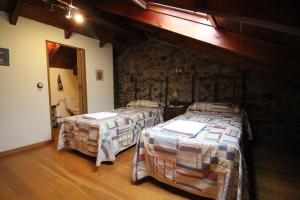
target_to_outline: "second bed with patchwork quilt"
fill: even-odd
[[[151,176],[162,182],[200,196],[216,199],[228,200],[231,199],[247,199],[248,195],[246,186],[247,182],[245,164],[243,156],[242,139],[245,135],[246,130],[250,129],[245,113],[240,110],[238,106],[226,104],[210,103],[196,103],[189,107],[186,113],[174,119],[151,128],[144,129],[140,135],[134,160],[133,181],[137,181],[143,179],[144,177]]]
[[[105,112],[82,115],[73,116],[65,118],[60,130],[57,149],[60,150],[64,148],[77,150],[89,156],[97,157],[96,166],[100,166],[102,161],[114,161],[117,154],[122,151],[136,144],[138,136],[144,127],[151,127],[162,122],[163,121],[162,114],[162,109],[160,104],[155,102],[145,101],[138,101],[131,102],[124,108],[115,109],[111,112]]]

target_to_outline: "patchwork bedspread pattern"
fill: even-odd
[[[118,114],[117,116],[99,120],[86,118],[82,115],[73,116],[65,118],[64,122],[61,127],[57,146],[58,150],[65,148],[75,149],[89,156],[97,157],[96,165],[100,166],[102,161],[111,161],[115,160],[115,156],[121,151],[137,143],[138,135],[144,127],[150,127],[162,122],[162,111],[157,108],[131,107],[124,108],[118,109],[112,111]]]
[[[228,113],[217,113],[207,112],[191,111],[174,119],[154,127],[143,130],[140,136],[134,161],[133,180],[137,181],[147,176],[151,176],[160,181],[198,195],[215,199],[220,199],[224,200],[231,199],[247,199],[247,192],[242,192],[247,181],[244,175],[244,163],[241,150],[241,141],[243,125],[242,116],[238,114]],[[197,135],[191,137],[163,128],[177,120],[185,120],[204,123],[207,125]]]

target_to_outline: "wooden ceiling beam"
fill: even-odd
[[[111,43],[113,42],[113,38],[116,33],[112,31],[105,31],[103,34],[99,35],[99,47],[102,48],[104,47],[106,43],[110,42]]]
[[[280,2],[282,1],[259,0],[246,0],[242,1],[238,0],[232,0],[225,3],[221,1],[213,0],[199,0],[198,7],[197,11],[201,11],[214,15],[223,17],[219,15],[227,15],[238,20],[245,20],[250,22],[248,23],[255,23],[258,25],[265,25],[269,23],[275,27],[281,25],[288,27],[298,28],[300,27],[298,19],[299,19],[299,14],[300,4],[293,1],[288,1]]]
[[[76,24],[72,19],[70,20],[66,19],[64,15],[65,12],[62,10],[57,8],[54,12],[49,12],[48,9],[49,6],[46,0],[25,0],[24,11],[25,17],[60,28],[64,30],[64,35],[65,39],[69,39],[72,37],[73,33],[77,33],[85,35],[98,39],[100,34],[110,32],[115,33],[122,30],[121,28],[111,24],[104,21],[96,15],[97,13],[90,10],[85,10],[78,6],[77,4],[75,9],[74,7],[74,13],[78,8],[78,11],[82,13],[86,19],[85,20],[84,24],[80,25]],[[42,16],[37,18],[36,16],[42,15],[43,12],[51,14],[51,16]],[[91,27],[94,29],[89,29],[89,32],[84,32],[84,27]],[[35,11],[39,9],[39,12]],[[79,26],[83,26],[80,29]],[[82,7],[85,8],[87,7]]]
[[[81,8],[81,4],[76,3],[73,9],[73,12],[80,12],[84,16],[85,20],[83,24],[79,25],[72,19],[69,20],[65,18],[65,11],[57,7],[54,12],[49,12],[49,5],[47,0],[25,0],[24,11],[24,17],[25,17],[44,23],[57,27],[64,30],[64,36],[66,40],[72,37],[73,33],[77,33],[82,34],[96,39],[100,38],[98,33],[109,32],[109,31],[116,32],[124,33],[124,30],[104,20],[97,16],[96,17],[97,13],[90,10],[85,10]],[[90,6],[82,6],[84,9]],[[45,12],[45,15],[41,14]],[[81,2],[84,4],[84,1]],[[74,6],[74,0],[73,1]]]
[[[270,75],[275,78],[298,84],[299,85],[298,77],[297,74],[291,73],[284,67],[288,64],[288,59],[286,51],[284,47],[231,32],[226,32],[214,29],[213,27],[163,14],[155,12],[149,10],[143,11],[133,6],[125,5],[121,6],[117,4],[109,2],[98,4],[98,9],[113,13],[117,15],[122,16],[131,21],[131,25],[141,29],[147,32],[152,32],[154,36],[159,37],[166,41],[191,48],[209,56],[224,60],[241,68]]]
[[[221,12],[203,9],[201,9],[201,11],[207,13],[207,14],[225,18],[230,20],[239,22],[256,26],[273,30],[290,34],[298,36],[300,36],[300,28],[298,27],[293,27],[281,24],[276,23],[247,17],[229,14]]]
[[[300,36],[299,13],[300,8],[300,4],[294,3],[294,1],[289,1],[281,2],[262,0],[247,0],[249,1],[232,0],[225,3],[221,1],[213,0],[187,0],[183,1],[179,0],[150,0],[153,2],[162,4],[181,8],[198,12],[202,12],[210,15],[215,16],[226,18],[231,20],[249,24],[261,27],[283,32],[295,35]]]
[[[198,7],[202,0],[183,0],[185,1],[179,0],[151,0],[151,2],[162,4],[179,8],[190,10],[196,11]]]
[[[207,15],[202,13],[197,13],[187,10],[183,10],[178,8],[172,7],[166,7],[166,6],[154,3],[148,2],[147,10],[152,10],[150,11],[158,12],[164,14],[181,18],[199,23],[205,24],[207,25],[211,25],[207,18]]]
[[[83,13],[91,17],[92,17],[96,20],[103,20],[123,30],[128,33],[130,33],[130,35],[135,37],[139,40],[145,40],[146,38],[144,32],[132,27],[127,24],[123,22],[122,18],[119,17],[114,15],[111,15],[111,13],[103,11],[98,11],[100,10],[95,9],[95,7],[89,4],[84,0],[73,0],[73,5],[80,9],[80,11],[85,12]]]
[[[17,0],[15,6],[13,10],[10,14],[10,24],[15,25],[17,24],[18,19],[21,14],[24,1],[22,0]]]
[[[70,39],[71,35],[72,37],[73,32],[69,30],[64,30],[64,38],[66,39]]]
[[[48,56],[51,61],[51,58],[55,56],[55,55],[59,49],[60,48],[60,44],[57,43],[47,42]]]
[[[220,28],[219,27],[218,23],[215,16],[211,15],[207,15],[208,19],[213,27],[216,29]]]
[[[75,31],[76,33],[76,27],[78,26],[74,23],[76,22],[70,21],[66,21],[64,31],[64,35],[65,39],[70,39],[70,38]]]
[[[284,49],[280,46],[256,39],[255,39],[235,33],[218,30],[210,26],[179,18],[148,10],[142,11],[132,6],[120,6],[117,4],[108,2],[106,3],[102,3],[98,8],[130,19],[140,23],[149,25],[154,28],[172,32],[194,39],[196,41],[206,43],[223,49],[229,51],[234,52],[243,56],[253,59],[268,63],[281,63],[281,57],[282,59]]]

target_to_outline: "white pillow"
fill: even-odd
[[[137,100],[133,101],[130,101],[127,105],[127,107],[147,107],[154,108],[158,108],[162,105],[158,102],[149,100]]]
[[[241,109],[239,105],[228,103],[210,102],[196,102],[194,103],[188,107],[187,111],[204,111],[211,112],[228,113],[233,113],[238,114],[236,113],[241,113]]]

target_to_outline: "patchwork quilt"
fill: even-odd
[[[96,119],[87,118],[83,115],[72,116],[65,118],[60,130],[57,149],[60,150],[64,148],[74,149],[90,156],[97,157],[96,166],[100,166],[102,161],[114,161],[117,154],[121,151],[128,148],[133,145],[136,144],[138,136],[143,128],[151,127],[162,122],[163,121],[162,114],[162,109],[158,107],[140,107],[132,106],[114,110],[112,112],[117,114],[116,116],[98,120]]]
[[[209,111],[201,109],[194,109],[198,106],[192,105],[185,114],[164,123],[151,128],[144,129],[140,135],[134,160],[133,179],[135,182],[144,178],[144,177],[151,176],[162,182],[200,196],[216,199],[226,200],[235,199],[239,200],[248,198],[246,172],[245,163],[243,158],[242,139],[245,135],[246,125],[248,125],[244,113],[235,111],[233,112],[212,112],[210,105]],[[178,126],[182,121],[197,123],[200,124],[193,129],[193,134],[187,134],[190,126],[184,125],[189,123],[181,123],[186,128],[181,128],[177,130],[170,128],[174,125]]]

